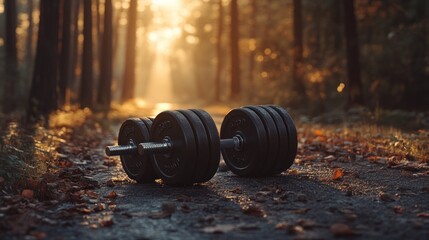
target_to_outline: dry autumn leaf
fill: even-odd
[[[21,196],[25,198],[32,199],[34,196],[34,191],[29,189],[25,189],[21,192]]]
[[[250,205],[242,207],[242,211],[244,214],[259,217],[266,217],[266,213],[261,207],[253,205]]]
[[[335,168],[333,171],[332,180],[337,180],[341,179],[344,175],[344,170],[340,168]]]
[[[355,235],[355,232],[347,225],[343,223],[336,223],[332,225],[331,224],[330,230],[333,235],[337,237],[340,237],[351,236]]]

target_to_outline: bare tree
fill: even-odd
[[[294,58],[292,72],[293,85],[293,90],[300,96],[305,96],[305,88],[303,76],[303,71],[302,67],[303,63],[303,33],[302,10],[302,4],[301,0],[293,0],[293,29],[294,43],[293,60]]]
[[[62,20],[61,51],[60,67],[59,90],[59,102],[60,106],[65,105],[66,95],[66,89],[71,77],[72,66],[71,61],[71,31],[72,9],[72,1],[65,0],[61,2],[63,3]]]
[[[219,9],[218,16],[218,21],[217,42],[216,48],[217,60],[216,72],[215,85],[215,101],[219,102],[220,100],[221,82],[222,62],[222,57],[223,59],[222,52],[222,45],[223,25],[223,17],[224,13],[222,0],[218,0],[218,5]]]
[[[123,79],[122,94],[121,100],[124,102],[133,98],[134,98],[135,78],[135,61],[136,39],[136,29],[137,7],[137,0],[130,0],[130,5],[128,11],[128,21],[126,43],[126,54],[124,75]]]
[[[6,26],[6,35],[5,40],[6,54],[8,58],[9,61],[16,61],[17,55],[17,44],[16,46],[17,39],[16,33],[17,23],[17,11],[16,0],[5,0],[5,4]]]
[[[91,8],[92,4],[92,0],[84,0],[84,38],[82,60],[82,72],[80,92],[80,106],[83,108],[88,107],[92,107],[93,103],[93,54],[92,50],[93,46],[92,41],[92,12]]]
[[[231,0],[231,4],[230,8],[231,12],[230,38],[231,60],[231,86],[230,99],[236,99],[240,94],[240,72],[239,49],[239,40],[238,17],[238,9],[237,0]]]
[[[58,37],[59,17],[60,1],[40,0],[40,16],[38,37],[36,53],[35,66],[33,78],[30,92],[29,103],[27,110],[27,116],[30,118],[34,118],[39,116],[48,114],[58,108],[58,94],[57,90],[58,86]]]
[[[100,72],[100,76],[97,99],[97,103],[106,111],[110,109],[111,97],[112,70],[113,46],[112,35],[113,31],[112,24],[112,0],[105,0],[104,27],[104,31],[102,35],[102,46],[101,57]]]
[[[354,8],[354,0],[343,0],[344,22],[346,43],[347,61],[348,92],[348,106],[363,104],[362,87],[360,68],[359,55],[359,51],[358,36],[356,18]]]

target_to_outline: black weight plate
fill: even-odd
[[[143,117],[139,119],[146,125],[146,126],[149,132],[153,122],[153,118]],[[159,176],[157,176],[156,172],[153,168],[152,161],[151,159],[152,155],[148,155],[150,156],[144,156],[147,157],[153,170],[152,172],[153,174],[153,178],[158,180]]]
[[[177,110],[181,113],[186,117],[190,124],[193,130],[196,142],[197,148],[197,156],[195,165],[193,170],[194,174],[193,182],[198,183],[203,182],[204,176],[206,172],[209,165],[210,151],[208,138],[203,124],[198,116],[193,112],[189,110]]]
[[[282,117],[288,132],[288,147],[287,160],[285,165],[283,169],[278,170],[282,172],[288,169],[293,163],[297,153],[297,147],[298,143],[297,138],[297,133],[295,125],[291,117],[287,111],[283,108],[279,106],[271,105],[273,106],[268,106],[270,107],[278,112]]]
[[[137,152],[133,155],[124,155],[120,156],[121,161],[123,169],[130,178],[139,182],[152,182],[155,178],[156,175],[151,163],[147,156],[140,156]],[[130,118],[125,121],[121,126],[119,131],[118,140],[118,145],[128,145],[131,138],[136,146],[140,143],[149,141],[150,137],[149,133],[149,129],[144,122],[137,118]]]
[[[286,167],[288,163],[287,157],[288,151],[288,132],[285,124],[281,116],[277,111],[270,107],[266,106],[260,106],[268,112],[274,120],[278,134],[279,150],[277,154],[276,161],[274,166],[271,170],[271,174],[278,174],[282,172]]]
[[[233,137],[238,134],[245,140],[240,150],[222,148],[222,154],[227,165],[232,172],[241,176],[257,176],[261,168],[262,159],[264,158],[268,148],[266,139],[267,135],[262,122],[255,112],[246,108],[238,108],[230,111],[225,117],[223,122],[222,122],[220,135],[222,139],[228,139]]]
[[[209,141],[209,148],[210,152],[209,161],[209,165],[207,171],[205,172],[203,182],[209,181],[216,173],[219,166],[220,158],[220,143],[219,134],[215,123],[213,119],[206,111],[199,109],[190,109],[199,117],[203,124]]]
[[[258,106],[244,106],[244,107],[252,110],[258,115],[262,122],[264,127],[267,134],[267,138],[266,139],[268,147],[265,157],[262,159],[263,163],[262,167],[260,169],[260,174],[257,175],[265,176],[271,174],[271,170],[275,164],[278,151],[279,151],[279,145],[278,134],[277,130],[276,125],[270,114],[264,109]]]
[[[195,162],[197,158],[197,146],[192,128],[189,122],[182,113],[175,111],[164,111],[157,115],[153,122],[151,129],[151,142],[161,142],[166,138],[170,139],[172,146],[170,153],[158,153],[152,155],[152,162],[155,170],[164,182],[169,185],[180,185],[191,184],[193,181]]]

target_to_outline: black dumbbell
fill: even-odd
[[[142,128],[140,123],[135,119],[128,119],[121,126],[118,139],[119,146],[112,146],[106,147],[106,154],[110,156],[120,155],[123,168],[130,178],[139,181],[153,180],[157,176],[162,179],[166,184],[173,185],[183,185],[208,181],[213,177],[217,170],[220,158],[219,137],[215,123],[208,113],[202,110],[193,109],[189,110],[165,111],[156,116],[149,128]]]
[[[222,155],[229,169],[234,173],[241,176],[266,176],[278,174],[288,169],[293,163],[297,150],[297,135],[296,128],[291,117],[285,109],[278,106],[247,106],[231,110],[225,117],[220,130]]]
[[[118,139],[119,146],[106,147],[106,154],[110,156],[120,155],[123,167],[129,177],[138,181],[154,180],[158,176],[170,185],[181,185],[208,181],[213,177],[219,164],[220,149],[227,165],[233,173],[242,176],[267,176],[281,173],[292,165],[297,152],[297,137],[295,125],[286,110],[277,106],[248,106],[231,110],[226,116],[221,126],[221,141],[213,120],[208,113],[202,110],[189,110],[167,111],[161,113],[152,121],[146,118],[139,119],[149,127],[145,129],[138,119],[128,119],[121,127]],[[150,137],[148,137],[148,128],[150,128]]]

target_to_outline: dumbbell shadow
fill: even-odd
[[[105,151],[108,156],[120,156],[122,165],[128,176],[138,182],[151,182],[160,177],[167,185],[186,185],[206,182],[212,178],[218,169],[221,151],[228,168],[234,173],[240,176],[267,176],[279,174],[289,168],[292,164],[296,154],[297,144],[296,129],[291,118],[285,109],[277,106],[247,106],[231,110],[226,116],[221,127],[220,138],[212,117],[206,112],[200,109],[165,111],[157,115],[155,119],[143,118],[129,118],[121,126],[118,138],[118,146],[108,146]]]

